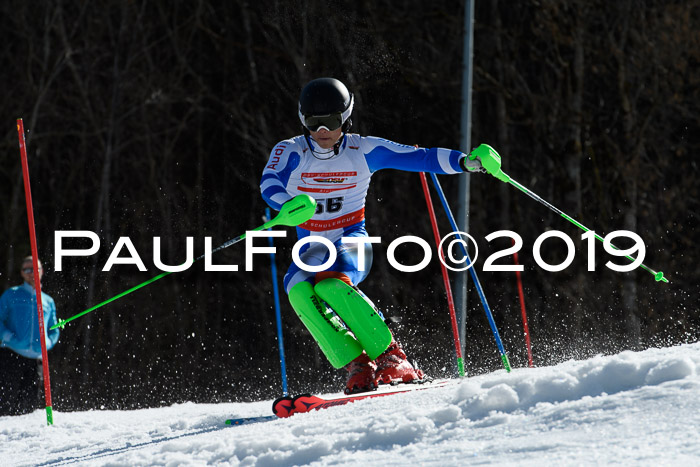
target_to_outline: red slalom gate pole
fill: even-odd
[[[50,385],[48,357],[46,345],[46,335],[44,327],[44,317],[41,296],[41,287],[38,263],[39,260],[34,221],[28,165],[25,136],[23,121],[20,117],[17,121],[17,126],[22,165],[25,194],[32,254],[33,264],[33,271],[37,303],[37,309],[39,326],[41,338],[42,361],[46,408],[47,424],[52,426],[53,418]]]
[[[520,304],[526,345],[528,356],[528,362],[530,368],[534,367],[532,354],[531,347],[530,336],[526,312],[524,297],[524,293],[522,284],[521,273],[517,269],[516,274]],[[517,252],[513,252],[514,260],[515,265],[519,265],[518,256]],[[515,239],[512,240],[513,245],[515,245]]]
[[[440,263],[444,285],[446,290],[447,298],[455,344],[457,358],[459,377],[465,377],[465,370],[460,341],[452,292],[447,270],[442,261]],[[428,186],[426,177],[424,172],[420,172],[421,181],[430,217],[433,232],[440,257],[444,260],[444,254],[440,246],[440,235],[438,229],[434,210]]]

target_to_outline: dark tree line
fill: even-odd
[[[1,207],[0,277],[4,289],[19,282],[17,267],[30,250],[14,119],[22,116],[26,126],[39,251],[48,269],[43,288],[55,298],[64,319],[160,273],[153,265],[153,237],[160,236],[165,264],[183,262],[186,236],[195,238],[195,255],[202,255],[205,235],[217,245],[261,223],[265,206],[258,189],[261,171],[275,142],[300,133],[296,104],[300,88],[311,78],[334,75],[355,93],[354,131],[410,144],[456,148],[460,138],[463,2],[301,0],[265,2],[184,2],[2,2],[2,64],[0,199]],[[483,240],[490,232],[516,230],[525,240],[520,255],[536,365],[592,354],[698,340],[697,258],[700,47],[700,2],[555,0],[519,2],[476,1],[474,72],[473,143],[487,142],[501,152],[506,173],[600,234],[626,228],[639,234],[647,245],[646,265],[663,270],[672,283],[659,285],[647,272],[616,273],[603,266],[610,259],[598,245],[595,272],[587,272],[586,247],[578,229],[513,188],[488,176],[472,176],[470,226],[482,254],[477,269],[513,365],[527,364],[514,273],[480,272],[484,257],[510,244]],[[157,405],[181,400],[212,401],[272,398],[280,393],[274,314],[268,258],[257,257],[254,272],[245,272],[242,245],[219,252],[216,263],[239,265],[239,273],[205,273],[201,264],[166,278],[67,325],[50,357],[55,407],[59,410]],[[416,273],[398,273],[386,262],[386,244],[409,233],[433,241],[417,174],[383,171],[376,174],[367,200],[368,230],[384,239],[375,249],[374,271],[362,287],[386,313],[407,350],[428,372],[439,376],[453,370],[450,324],[438,264]],[[283,298],[283,320],[291,390],[337,389],[343,373],[331,370]],[[470,374],[498,369],[501,365],[479,301],[470,285],[466,354]],[[531,247],[538,236],[549,229],[563,230],[576,244],[576,261],[562,273],[550,273],[536,266]],[[98,233],[102,245],[96,256],[64,259],[62,272],[54,271],[54,231],[89,230]],[[123,264],[103,273],[101,269],[121,236],[129,236],[149,271]],[[279,240],[278,268],[285,271],[294,239]],[[457,177],[440,178],[450,200],[456,198]],[[566,254],[552,242],[545,259],[560,263]],[[74,239],[68,247],[85,248],[88,242]],[[447,218],[440,213],[437,219],[446,232]]]

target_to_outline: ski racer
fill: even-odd
[[[305,265],[324,270],[306,271],[293,261],[284,278],[284,287],[293,308],[333,367],[347,369],[346,395],[372,390],[380,384],[421,380],[424,374],[410,364],[401,345],[394,337],[374,305],[357,287],[368,275],[372,260],[372,249],[365,226],[365,200],[372,174],[381,169],[450,174],[487,171],[495,176],[500,176],[500,157],[486,145],[487,150],[476,149],[469,155],[450,149],[407,146],[383,139],[349,133],[354,97],[340,80],[320,77],[311,81],[303,88],[299,99],[298,112],[304,134],[278,142],[272,150],[260,183],[263,198],[272,209],[279,210],[284,203],[299,194],[308,194],[316,200],[317,208],[313,218],[297,227],[297,237],[320,236],[332,243],[336,259],[328,267],[320,267],[328,262],[332,252],[321,242],[306,243],[299,252],[299,258]]]

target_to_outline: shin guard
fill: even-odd
[[[321,280],[314,288],[316,292],[336,313],[345,323],[355,336],[371,360],[375,359],[386,350],[392,341],[392,334],[382,318],[368,299],[355,289],[344,282],[334,278]]]
[[[344,327],[339,318],[326,308],[314,291],[313,286],[308,282],[304,281],[295,285],[289,292],[289,300],[294,310],[311,334],[330,363],[336,368],[342,368],[360,355],[363,350],[361,346],[352,334]]]

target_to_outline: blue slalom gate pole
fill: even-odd
[[[285,357],[282,329],[280,300],[279,297],[277,273],[276,262],[274,253],[270,253],[272,279],[275,310],[280,360],[283,396],[287,396],[288,392]],[[266,218],[270,220],[271,216],[270,209],[266,207],[265,214]],[[273,247],[273,237],[268,237],[270,247]]]
[[[503,346],[500,336],[484,293],[468,254],[467,249],[463,243],[460,243],[464,254],[467,260],[470,265],[469,270],[470,275],[476,287],[480,299],[500,353],[502,362],[507,372],[511,372],[511,367],[506,353]],[[430,172],[430,175],[454,233],[460,232],[456,223],[443,191],[435,174]]]

